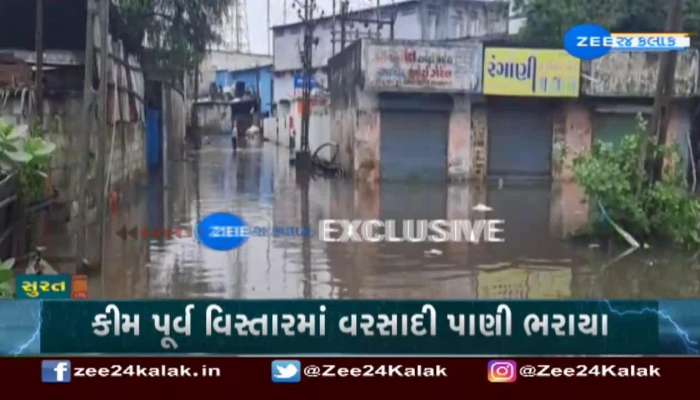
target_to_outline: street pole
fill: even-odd
[[[382,26],[381,21],[381,13],[380,8],[381,4],[381,0],[377,0],[376,3],[376,31],[377,39],[381,39],[381,30]]]
[[[347,0],[342,0],[341,5],[341,43],[340,52],[342,52],[345,48],[347,31],[346,33],[346,18],[348,10],[348,4]]]
[[[36,0],[36,19],[35,40],[36,62],[35,85],[37,106],[36,110],[38,122],[43,125],[43,110],[44,88],[43,80],[44,58],[44,0]]]
[[[311,74],[312,41],[313,39],[312,26],[313,22],[310,16],[311,13],[309,0],[305,0],[304,11],[306,24],[305,24],[303,64],[304,72],[303,99],[302,122],[301,153],[309,153],[309,145],[308,141],[310,112],[309,108],[310,104]]]
[[[333,0],[332,5],[332,11],[333,15],[332,22],[331,39],[332,49],[332,56],[336,56],[336,31],[337,27],[336,22],[336,6],[337,0]]]

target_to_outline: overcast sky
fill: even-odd
[[[248,21],[251,46],[251,51],[255,53],[268,53],[267,37],[267,0],[247,0],[248,12]],[[284,8],[285,0],[269,0],[270,4],[270,13],[273,26],[282,24],[284,16]],[[377,0],[350,0],[351,5],[351,9],[365,8],[376,5]],[[296,11],[292,9],[291,5],[294,0],[286,0],[287,6],[287,22],[293,22],[297,20]],[[317,0],[317,2],[329,15],[332,10],[333,0]],[[402,0],[380,0],[382,5],[400,2]]]

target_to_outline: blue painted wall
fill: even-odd
[[[259,79],[260,94],[261,102],[261,112],[268,115],[271,111],[273,98],[273,83],[272,66],[259,67],[261,68],[236,71],[217,71],[216,76],[216,83],[220,88],[225,89],[231,88],[232,91],[235,88],[236,82],[241,81],[245,83],[246,90],[256,94],[257,90],[257,80]]]

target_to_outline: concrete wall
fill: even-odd
[[[691,127],[691,105],[687,102],[677,102],[672,105],[668,128],[667,145],[676,146],[680,152],[681,158],[681,165],[685,167],[689,163],[688,137]],[[664,164],[664,168],[672,168],[671,159],[667,158]]]
[[[213,134],[230,133],[232,129],[232,125],[231,106],[227,103],[205,102],[207,103],[200,103],[195,106],[195,113],[199,122],[199,128],[201,133],[206,134]]]
[[[179,160],[183,158],[185,152],[186,120],[187,113],[186,103],[183,95],[176,90],[165,87],[163,99],[164,103],[163,107],[166,114],[166,119],[163,124],[169,138],[168,145],[168,158],[170,161],[175,160]]]
[[[474,180],[482,180],[486,178],[488,171],[488,114],[485,105],[481,104],[472,108],[471,119],[471,152],[472,156],[470,160],[471,168],[469,177]]]
[[[291,131],[288,123],[290,115],[294,120],[294,127],[296,131],[295,150],[300,150],[301,146],[301,115],[300,110],[301,100],[296,99],[290,108],[289,112],[278,113],[278,115],[263,119],[264,137],[268,140],[288,148],[290,143]],[[312,154],[321,146],[327,143],[335,143],[331,128],[331,114],[329,105],[320,105],[312,106],[309,123],[309,146]],[[332,149],[327,147],[318,154],[320,158],[327,160],[331,158],[333,153]]]
[[[66,201],[73,199],[76,194],[78,159],[77,151],[78,139],[84,129],[81,118],[82,108],[82,96],[76,94],[56,98],[48,97],[44,103],[46,139],[56,144],[57,148],[52,157],[49,174],[52,186],[56,188],[59,192],[60,199]],[[146,169],[145,164],[145,134],[144,127],[141,121],[126,122],[118,120],[112,156],[112,176],[111,181],[113,186],[120,187],[128,183],[141,178]],[[27,133],[29,118],[21,113],[21,98],[11,97],[4,108],[0,108],[0,118],[5,122],[18,126],[17,130]],[[110,127],[107,136],[108,151],[111,144],[112,132]],[[97,143],[93,136],[91,143],[92,152],[96,152]]]
[[[283,72],[275,72],[273,75],[273,103],[277,104],[282,100],[291,100],[301,96],[302,92],[302,88],[295,88],[294,81],[294,76],[296,71],[287,71]],[[328,88],[328,77],[326,71],[321,69],[319,69],[313,72],[313,78],[314,80],[320,88],[312,90],[312,93],[318,93],[323,92],[323,89]]]
[[[564,127],[564,136],[563,141],[557,141],[558,137],[556,131],[554,137],[553,157],[552,164],[553,178],[568,181],[573,180],[574,176],[573,171],[573,161],[578,157],[589,152],[591,148],[593,135],[592,128],[592,116],[589,107],[579,102],[566,102],[562,107],[560,112],[563,117]]]
[[[612,53],[582,65],[582,93],[589,96],[608,97],[650,97],[654,95],[658,78],[659,62],[660,57],[659,53],[626,52],[628,53]],[[685,97],[695,95],[698,91],[698,73],[700,66],[700,56],[697,50],[694,49],[678,53],[674,89],[676,96]]]
[[[333,58],[329,64],[329,88],[331,100],[330,109],[330,125],[332,129],[332,140],[339,145],[338,161],[345,172],[352,174],[355,170],[355,133],[359,126],[359,121],[361,86],[363,78],[362,73],[362,42],[356,42],[343,53]]]
[[[446,0],[426,0],[421,3],[421,16],[422,35],[421,40],[441,40],[468,37],[478,37],[488,35],[506,34],[508,27],[508,3],[495,1],[487,2],[482,1]]]
[[[472,157],[471,105],[471,101],[469,97],[465,95],[457,95],[453,97],[453,110],[450,116],[448,140],[448,178],[452,181],[465,181],[470,177],[471,170],[469,161]]]

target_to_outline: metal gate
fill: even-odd
[[[488,170],[490,176],[513,176],[550,178],[553,126],[552,113],[548,103],[537,101],[511,101],[492,101],[488,107]]]
[[[382,98],[381,123],[381,179],[387,181],[412,181],[435,182],[447,181],[447,155],[449,120],[449,112],[452,106],[451,99],[440,96],[407,96],[403,98]]]

